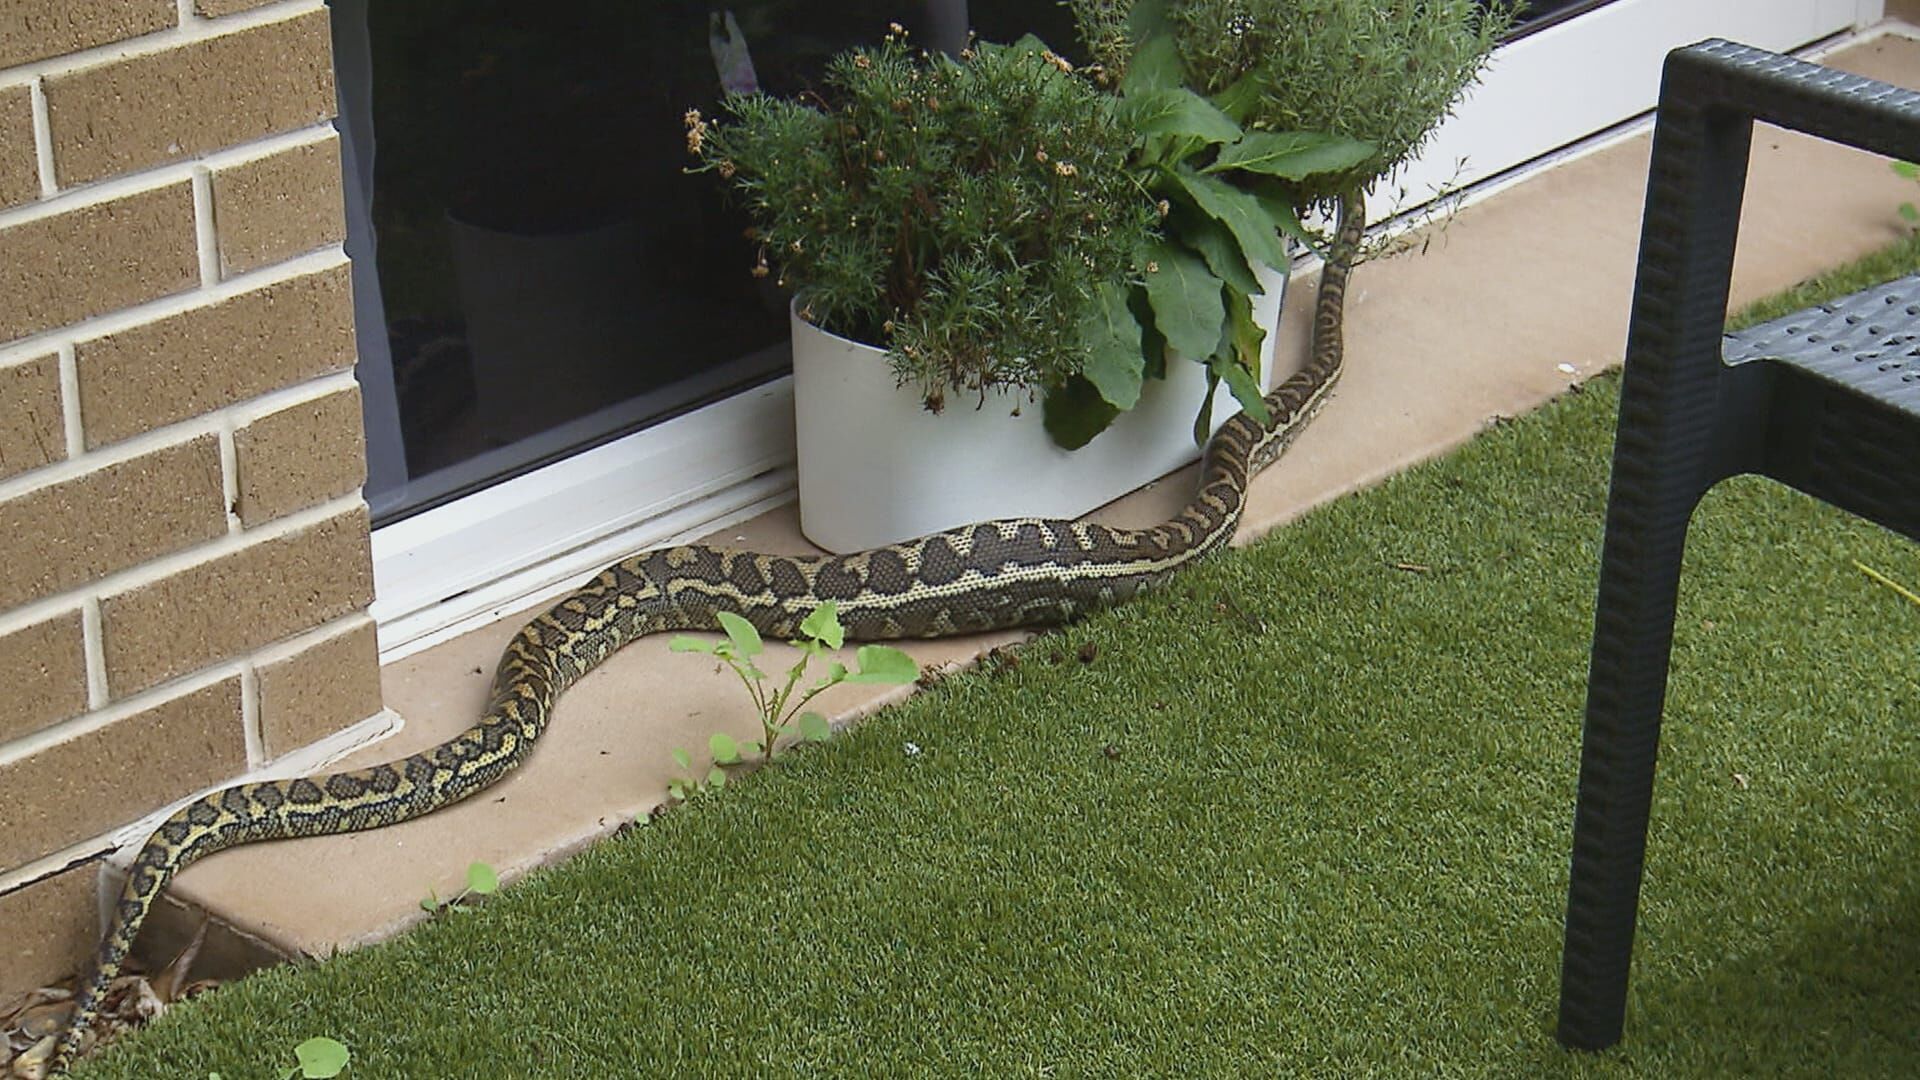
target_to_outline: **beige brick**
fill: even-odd
[[[191,184],[184,182],[0,229],[0,343],[193,288],[199,281]]]
[[[79,344],[76,351],[80,404],[86,443],[90,449],[329,372],[348,368],[355,362],[349,272],[344,265],[241,294],[228,300]]]
[[[262,6],[276,0],[195,0],[195,12],[201,16],[213,18],[241,12]]]
[[[181,160],[271,134],[314,125],[333,117],[335,105],[327,11],[323,8],[289,19],[189,43],[169,50],[92,66],[45,79],[57,181],[64,186]]]
[[[0,896],[0,963],[0,1007],[18,994],[56,983],[79,970],[94,949],[98,932],[97,863],[88,862]]]
[[[37,159],[34,139],[30,87],[22,85],[0,90],[0,209],[36,199],[40,193]]]
[[[258,543],[102,599],[103,634],[108,686],[116,699],[312,628],[365,607],[373,598],[367,515],[361,508],[278,538]]]
[[[64,423],[62,416],[57,355],[49,355],[32,359],[0,369],[0,480],[66,458]]]
[[[0,68],[63,55],[157,31],[177,24],[177,8],[172,0],[6,0],[0,7]]]
[[[5,708],[0,709],[0,743],[36,731],[52,723],[79,715],[87,707],[87,680],[81,612],[74,610],[0,636],[0,672],[8,689]]]
[[[357,386],[349,386],[338,392],[263,416],[235,432],[239,517],[247,527],[356,491],[365,480],[365,452],[360,399]]]
[[[246,766],[239,677],[235,676],[68,739],[0,767],[0,820],[8,824],[0,833],[0,870],[14,868],[126,823],[191,792],[241,773]]]
[[[265,754],[271,760],[315,742],[379,712],[383,705],[375,627],[371,620],[360,619],[351,629],[327,638],[301,652],[259,668],[259,720]]]
[[[226,533],[227,524],[217,437],[208,434],[27,492],[0,503],[0,537],[8,538],[8,564],[0,579],[0,612],[86,582]]]
[[[212,177],[215,222],[223,276],[229,276],[341,242],[345,234],[338,137],[217,171]]]

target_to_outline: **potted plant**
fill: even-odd
[[[1147,287],[1181,267],[1155,258],[1166,242],[1161,215],[1139,176],[1140,135],[1123,103],[1031,37],[1010,47],[976,42],[955,58],[914,53],[896,29],[879,47],[849,51],[830,62],[820,95],[793,102],[755,94],[730,97],[723,119],[688,113],[689,149],[745,195],[762,257],[754,272],[792,288],[802,531],[828,550],[849,552],[988,517],[1077,515],[1192,459],[1191,419],[1214,390],[1208,367],[1167,359],[1162,332]],[[1241,320],[1270,325],[1277,319],[1284,272],[1262,268],[1267,278]],[[1218,306],[1200,361],[1217,348],[1229,317],[1223,301]],[[1175,332],[1197,341],[1192,314]],[[1068,453],[1098,435],[1095,452]]]
[[[1518,0],[1070,0],[1078,31],[1109,81],[1144,114],[1175,101],[1189,118],[1205,111],[1182,96],[1189,92],[1223,119],[1245,132],[1236,142],[1224,143],[1203,178],[1228,161],[1238,166],[1223,178],[1258,204],[1279,231],[1315,246],[1328,262],[1327,275],[1340,282],[1369,251],[1353,240],[1365,230],[1365,194],[1415,153],[1479,74],[1496,44],[1512,25]],[[1206,251],[1218,241],[1183,223],[1198,220],[1191,180],[1195,172],[1178,159],[1196,149],[1190,137],[1161,151],[1169,166],[1156,173],[1156,189],[1175,201],[1172,232],[1192,249]],[[1335,237],[1310,237],[1293,214],[1297,208],[1331,215]],[[1317,338],[1340,335],[1344,313],[1340,291]]]

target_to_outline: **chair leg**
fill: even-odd
[[[1651,490],[1625,482],[1617,460],[1604,541],[1575,820],[1562,967],[1558,1038],[1567,1047],[1600,1050],[1620,1040],[1674,620],[1677,591],[1688,518],[1701,493],[1671,478],[1653,481]]]

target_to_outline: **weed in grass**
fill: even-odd
[[[680,801],[725,787],[726,766],[744,764],[748,755],[759,755],[763,763],[773,760],[780,737],[819,743],[830,737],[830,726],[823,714],[803,709],[814,697],[839,684],[906,684],[920,677],[919,665],[905,653],[889,646],[863,645],[857,650],[854,670],[837,661],[829,661],[827,673],[802,691],[800,683],[810,663],[845,645],[845,631],[837,617],[837,603],[823,602],[800,624],[801,637],[788,642],[802,654],[787,671],[785,685],[772,691],[767,675],[752,660],[764,653],[764,644],[756,628],[745,619],[728,611],[717,614],[725,636],[716,640],[679,634],[670,641],[672,651],[707,653],[720,659],[737,675],[751,697],[763,735],[757,740],[740,741],[720,731],[708,738],[713,763],[703,780],[677,776],[669,785],[669,796]],[[678,748],[672,754],[682,769],[692,769],[691,755]]]
[[[312,1037],[294,1047],[297,1064],[286,1069],[281,1075],[281,1080],[293,1080],[297,1077],[307,1080],[328,1080],[342,1075],[350,1060],[350,1050],[339,1041],[326,1037]],[[218,1080],[219,1074],[211,1074],[209,1080]]]
[[[427,896],[420,901],[421,908],[430,914],[435,914],[442,910],[459,908],[470,897],[491,895],[498,891],[499,883],[497,873],[491,865],[483,862],[474,861],[467,868],[466,883],[462,891],[442,901],[431,887]]]

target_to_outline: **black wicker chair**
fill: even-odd
[[[1920,284],[1909,278],[1845,303],[1767,323],[1723,343],[1722,332],[1753,124],[1764,121],[1898,158],[1920,161],[1920,94],[1725,41],[1707,41],[1669,55],[1659,105],[1622,390],[1593,642],[1564,943],[1558,1037],[1566,1046],[1594,1050],[1613,1045],[1622,1034],[1628,975],[1686,528],[1691,511],[1709,487],[1734,474],[1761,473],[1915,539],[1920,539]]]

